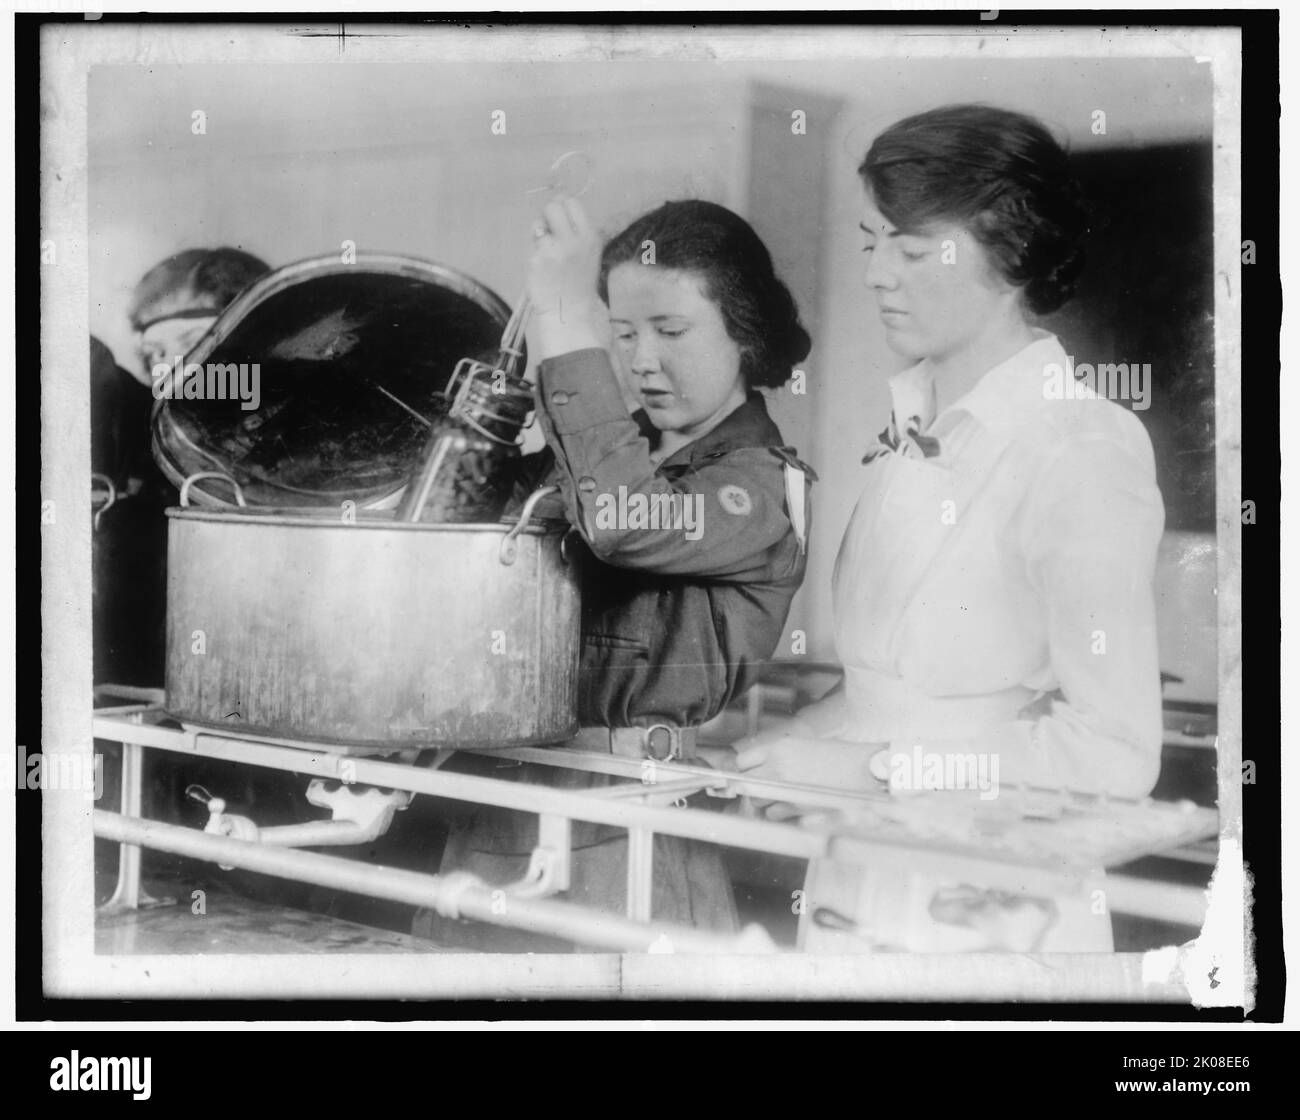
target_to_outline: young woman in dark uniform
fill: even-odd
[[[781,386],[810,348],[791,295],[774,273],[769,253],[749,224],[722,206],[696,201],[669,203],[637,220],[601,250],[598,238],[575,200],[548,206],[531,263],[529,293],[534,305],[529,348],[538,359],[538,413],[549,447],[530,462],[530,482],[561,487],[547,514],[566,517],[588,546],[583,561],[583,638],[579,690],[580,742],[589,748],[642,757],[691,746],[696,729],[749,686],[780,640],[792,598],[804,577],[809,473],[785,446],[757,388]],[[737,929],[735,906],[717,849],[660,835],[655,846],[652,917],[724,932]],[[441,869],[472,871],[494,886],[520,881],[537,840],[537,816],[482,809],[452,828]],[[626,904],[627,830],[575,821],[570,901],[622,914]],[[438,941],[506,951],[544,951],[560,945],[510,929],[454,923],[422,911],[414,929]],[[480,758],[471,763],[479,774],[584,788],[605,780],[584,773]],[[641,519],[634,510],[658,507],[661,516]],[[629,415],[624,391],[642,406]]]

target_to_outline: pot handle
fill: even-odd
[[[561,538],[560,547],[560,555],[565,564],[572,564],[573,558],[570,553],[570,549],[569,542],[573,537],[582,535],[576,527],[570,527]]]
[[[91,473],[92,482],[100,482],[105,487],[107,494],[104,504],[94,511],[92,521],[93,530],[98,531],[102,515],[117,502],[117,491],[112,479],[106,475],[98,473]]]
[[[223,480],[231,486],[234,492],[237,504],[241,508],[245,508],[247,504],[239,484],[232,477],[220,472],[198,472],[188,476],[181,487],[179,499],[182,507],[189,507],[189,494],[192,484],[200,479],[214,479]]]
[[[550,494],[559,492],[559,486],[543,486],[535,491],[527,498],[516,523],[507,533],[500,545],[499,558],[502,564],[508,566],[513,564],[517,556],[517,547],[516,538],[527,526],[533,511],[540,500]]]

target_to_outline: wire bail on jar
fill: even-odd
[[[495,444],[510,445],[517,443],[533,409],[534,398],[531,386],[511,370],[466,357],[458,363],[444,393],[452,402],[448,414],[450,418],[464,424]]]
[[[396,520],[411,523],[423,520],[495,520],[500,511],[482,502],[465,504],[462,498],[468,485],[471,492],[492,491],[491,479],[504,480],[501,468],[510,455],[518,455],[518,445],[535,403],[532,387],[516,372],[524,357],[523,334],[530,309],[526,293],[518,302],[504,330],[493,362],[469,356],[458,361],[442,394],[450,403],[444,422],[438,425],[397,509]],[[508,495],[503,486],[496,489],[502,507]],[[462,516],[467,508],[475,515],[468,518]],[[449,500],[456,513],[449,517]]]

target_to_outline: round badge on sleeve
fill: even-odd
[[[724,510],[731,514],[741,516],[747,515],[753,511],[753,501],[747,490],[737,484],[727,484],[718,489],[718,499]]]

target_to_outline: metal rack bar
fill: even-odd
[[[681,763],[656,763],[648,783],[645,762],[567,748],[519,748],[488,752],[499,756],[638,779],[637,784],[576,790],[498,780],[352,755],[314,743],[237,737],[212,732],[160,726],[161,710],[144,706],[132,713],[94,714],[94,732],[97,738],[216,758],[342,781],[408,791],[538,814],[547,834],[540,846],[552,869],[540,893],[562,889],[568,873],[568,827],[574,819],[625,827],[629,832],[628,919],[645,922],[650,917],[654,834],[659,833],[801,859],[825,858],[866,865],[905,860],[919,873],[940,873],[1000,887],[1054,891],[1076,885],[1089,877],[1089,870],[1048,861],[975,851],[954,842],[866,836],[821,822],[815,828],[657,803],[703,790],[724,796],[742,793],[833,808],[878,802],[882,795],[856,794],[754,779]],[[1198,925],[1205,905],[1203,891],[1117,876],[1106,877],[1110,909]],[[1206,823],[1199,817],[1189,822],[1187,840]],[[483,920],[514,924],[489,909]]]
[[[689,776],[698,780],[716,796],[752,796],[767,800],[792,800],[802,805],[849,810],[888,801],[888,794],[841,791],[824,786],[759,778],[682,762],[662,763],[563,747],[519,747],[481,752],[518,761],[625,777],[654,785],[669,777]],[[647,783],[647,774],[654,776],[653,781]]]
[[[172,905],[173,899],[150,896],[144,889],[141,880],[142,851],[138,845],[125,843],[120,847],[118,878],[113,894],[102,906],[104,913],[110,913]],[[121,785],[120,797],[122,813],[129,817],[140,817],[143,810],[143,748],[136,744],[122,740]],[[141,716],[137,713],[124,718],[138,724]]]
[[[365,785],[372,785],[533,813],[546,813],[624,828],[641,827],[684,838],[805,859],[830,858],[858,864],[897,860],[903,852],[916,871],[968,875],[978,873],[998,886],[1030,883],[1048,890],[1073,885],[1086,878],[1091,869],[1062,867],[1059,862],[1007,855],[994,858],[951,842],[879,838],[697,810],[663,807],[592,797],[590,791],[568,790],[430,770],[403,764],[325,752],[316,743],[292,747],[199,731],[167,728],[147,724],[116,726],[116,717],[95,720],[95,736],[110,739],[130,735],[143,745]],[[767,781],[757,782],[735,777],[741,792],[761,791],[760,796],[806,802],[802,786]],[[881,801],[885,795],[839,795],[822,789],[831,803]],[[733,775],[692,767],[679,768],[686,775],[733,781]],[[679,773],[677,764],[659,763],[656,771],[667,778]],[[555,750],[576,759],[587,752]],[[638,768],[636,760],[618,760]]]
[[[1199,928],[1204,923],[1207,903],[1207,891],[1149,879],[1109,874],[1104,879],[1105,902],[1111,911]]]
[[[635,827],[629,828],[628,851],[628,874],[627,912],[629,919],[639,922],[649,922],[652,913],[654,833],[647,828]]]
[[[675,952],[731,954],[772,950],[752,933],[729,937],[664,923],[636,921],[571,904],[548,900],[508,896],[481,883],[376,865],[306,851],[265,846],[159,822],[134,819],[106,810],[94,811],[95,835],[129,846],[145,846],[183,856],[217,861],[224,865],[394,901],[487,922],[505,924],[606,949],[640,951],[670,947]]]

